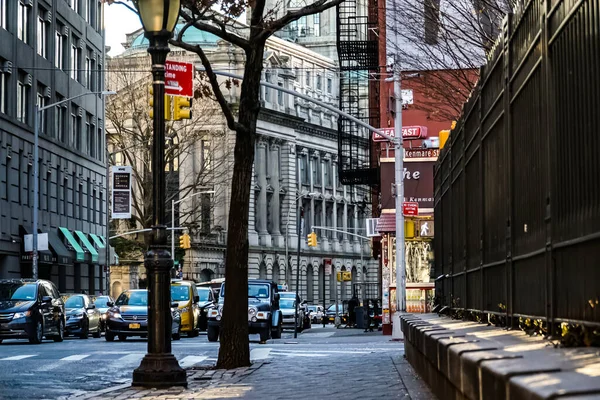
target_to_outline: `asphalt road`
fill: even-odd
[[[104,389],[131,381],[132,371],[138,366],[147,349],[147,340],[131,338],[124,342],[107,342],[103,339],[90,338],[86,340],[67,338],[62,344],[46,340],[40,345],[32,345],[25,341],[5,340],[0,346],[0,399],[54,399]],[[265,344],[259,344],[257,335],[251,335],[251,359],[276,362],[309,364],[350,357],[357,360],[364,356],[379,353],[383,356],[402,354],[402,346],[387,340],[382,340],[381,333],[360,334],[357,330],[333,329],[330,324],[325,330],[319,325],[298,335],[298,339],[293,339],[293,333],[284,331],[282,339],[269,341]],[[184,368],[215,364],[218,353],[219,343],[209,343],[205,335],[194,338],[183,337],[180,341],[172,342],[173,353]]]

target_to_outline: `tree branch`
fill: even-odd
[[[256,36],[258,40],[266,40],[276,32],[282,29],[290,23],[299,19],[304,16],[316,14],[338,5],[342,3],[345,0],[318,0],[313,3],[303,7],[296,11],[288,11],[285,15],[278,19],[268,23],[265,23],[263,31]]]
[[[226,41],[227,41],[245,50],[249,49],[250,45],[248,40],[228,31],[225,23],[213,17],[204,17],[218,26],[218,28],[208,23],[200,21],[181,10],[180,15],[186,22],[186,27],[179,32],[177,39],[177,43],[183,43],[183,34],[188,27],[192,26],[198,29],[215,35]]]

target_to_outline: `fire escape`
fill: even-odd
[[[363,0],[367,1],[347,0],[337,6],[338,17],[337,24],[337,45],[340,68],[340,109],[345,112],[375,127],[380,127],[378,70],[379,72],[378,35],[378,0]],[[339,175],[341,184],[363,186],[361,191],[367,197],[369,191],[363,185],[374,186],[379,185],[379,174],[376,153],[371,138],[371,132],[346,118],[340,117],[338,121],[338,143]]]

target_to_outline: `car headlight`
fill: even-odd
[[[27,310],[29,311],[15,313],[13,317],[13,319],[16,319],[23,318],[27,317],[31,315],[31,311]]]
[[[254,307],[249,307],[248,312],[248,313],[250,316],[254,316],[257,312],[257,309]]]
[[[107,318],[107,314],[105,313],[103,314],[102,314],[101,318],[104,320],[108,319]]]
[[[84,314],[83,313],[79,313],[77,314],[73,314],[68,317],[75,319],[79,319],[83,318]]]
[[[111,312],[110,314],[109,312],[109,317],[110,317],[114,318],[119,319],[121,318],[121,314],[118,312]]]

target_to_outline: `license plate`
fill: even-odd
[[[129,325],[129,329],[138,329],[142,326],[138,323],[130,323]]]

